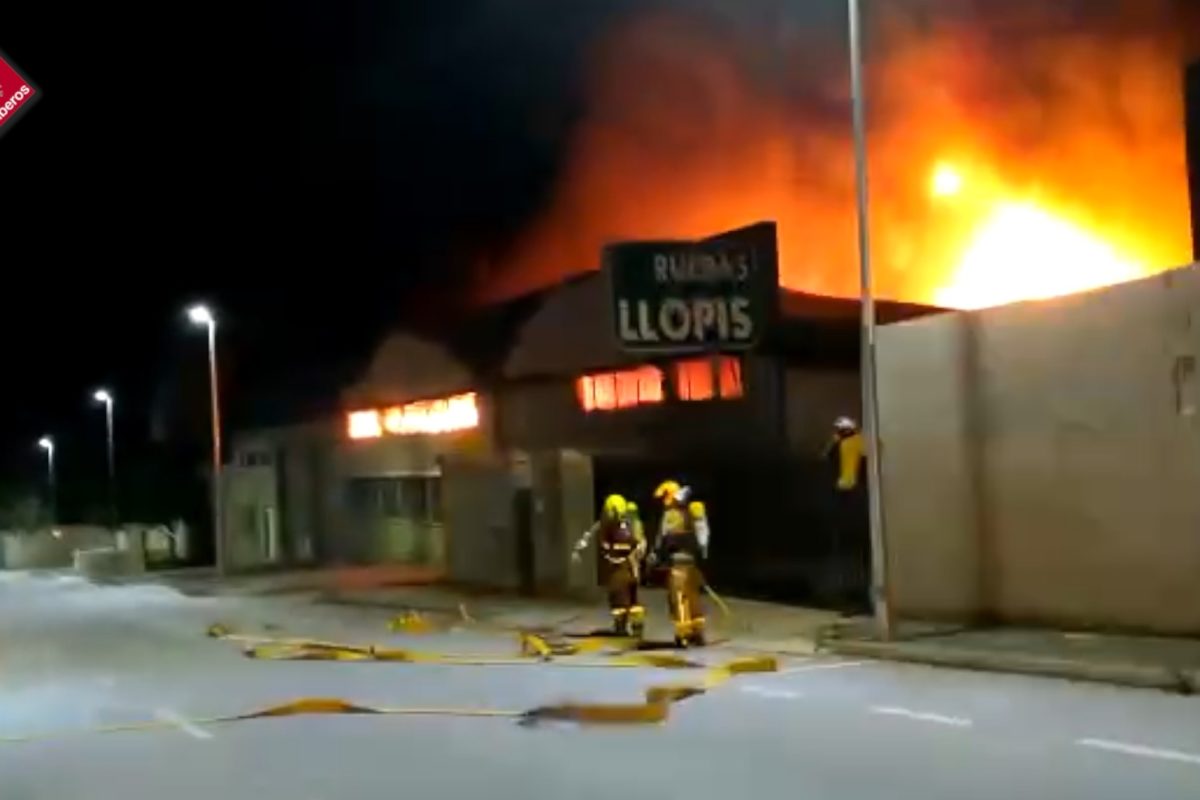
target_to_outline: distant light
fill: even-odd
[[[39,447],[45,450],[52,450],[54,446],[52,438],[48,436],[44,436],[39,439],[37,443]]]
[[[942,162],[936,167],[931,180],[930,191],[933,196],[943,198],[957,195],[963,187],[963,179],[960,173],[952,166]]]
[[[95,401],[102,403],[109,403],[113,402],[113,397],[109,391],[105,389],[99,389],[94,392],[93,397]]]
[[[190,307],[187,311],[188,317],[193,324],[200,325],[212,325],[215,321],[213,314],[207,306],[200,304]]]

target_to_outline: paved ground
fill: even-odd
[[[578,798],[788,796],[809,800],[859,798],[1062,798],[1196,798],[1200,790],[1200,700],[1141,690],[812,656],[788,660],[780,674],[745,675],[677,706],[666,725],[616,728],[520,727],[506,719],[383,717],[295,717],[143,732],[55,736],[22,743],[0,743],[0,796],[7,800],[152,797],[304,800],[413,797]],[[511,636],[465,631],[418,637],[388,636],[385,611],[312,604],[299,597],[186,597],[159,585],[99,587],[68,577],[0,574],[0,737],[159,718],[178,719],[243,711],[302,696],[334,696],[369,704],[522,709],[559,699],[633,701],[648,684],[679,681],[681,674],[649,669],[575,669],[559,665],[491,667],[363,663],[260,662],[242,658],[233,644],[203,637],[204,626],[218,619],[244,629],[271,625],[277,635],[303,635],[461,652],[504,654],[512,651]],[[727,655],[715,649],[704,656],[718,661]]]

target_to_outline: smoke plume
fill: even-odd
[[[867,68],[873,250],[877,291],[887,297],[930,302],[961,273],[975,238],[996,208],[1029,208],[1096,241],[1104,253],[1143,274],[1185,262],[1190,249],[1183,123],[1180,19],[1166,0],[1077,0],[1073,2],[889,0],[868,4]],[[835,11],[845,3],[792,4],[823,7],[816,17],[787,13],[785,4],[757,2],[752,20],[737,12],[661,6],[620,20],[588,51],[588,111],[575,131],[551,201],[504,256],[491,263],[485,295],[493,300],[552,284],[568,275],[596,268],[602,244],[616,239],[698,237],[768,218],[779,222],[782,284],[811,292],[848,295],[858,292],[845,19]],[[966,191],[948,201],[929,187],[939,164],[950,170]],[[1001,272],[1035,256],[1019,249],[987,264]],[[1005,299],[1038,294],[1017,285]],[[1064,250],[1063,260],[1079,259],[1075,250]]]

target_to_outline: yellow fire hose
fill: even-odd
[[[0,742],[19,743],[75,734],[150,731],[192,725],[202,727],[241,721],[304,715],[353,714],[407,716],[434,716],[514,719],[525,727],[551,721],[564,721],[582,725],[651,724],[666,722],[672,704],[704,693],[745,672],[775,672],[779,665],[773,656],[740,657],[717,666],[707,668],[700,683],[649,686],[641,703],[564,703],[541,706],[527,711],[470,708],[368,707],[336,698],[304,698],[238,715],[180,720],[155,720],[64,731],[0,737]],[[542,664],[558,655],[546,640],[534,634],[522,634],[521,646],[536,657],[490,657],[462,656],[300,639],[279,639],[234,634],[227,626],[213,625],[206,632],[212,637],[242,643],[247,657],[269,660],[382,661],[401,663],[430,663],[467,666],[523,665]],[[671,653],[617,652],[610,659],[587,661],[555,661],[555,666],[593,668],[620,668],[701,669],[705,666]],[[601,640],[585,645],[599,650],[611,641]],[[576,644],[572,653],[582,652]]]
[[[431,716],[522,719],[524,712],[489,709],[419,707],[371,707],[358,705],[336,698],[302,698],[294,701],[237,715],[203,718],[147,721],[13,736],[0,736],[0,743],[24,743],[73,735],[148,731],[169,729],[187,726],[206,727],[233,722],[303,715],[322,715],[345,714],[406,716]]]

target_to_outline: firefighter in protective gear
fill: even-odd
[[[674,627],[676,643],[681,646],[692,644],[701,645],[705,643],[705,622],[700,595],[704,580],[697,564],[708,554],[709,530],[704,504],[691,499],[690,488],[670,480],[662,483],[655,491],[655,498],[664,503],[659,533],[651,559],[651,564],[664,563],[669,570],[667,582],[669,610]]]
[[[586,532],[576,545],[572,554],[572,560],[578,562],[593,537],[598,536],[600,549],[606,570],[606,581],[610,611],[613,619],[613,630],[618,636],[632,635],[640,637],[643,633],[645,610],[638,602],[638,589],[640,582],[640,563],[646,549],[646,542],[640,520],[630,512],[630,504],[622,496],[613,494],[606,498],[600,519]]]
[[[869,533],[866,527],[866,507],[865,484],[863,480],[866,455],[864,438],[856,421],[844,415],[833,422],[833,434],[824,454],[829,465],[832,491],[829,522],[830,540],[830,574],[835,602],[845,605],[846,612],[858,612],[863,601],[862,592],[869,583]]]
[[[835,419],[833,436],[825,451],[825,457],[832,462],[836,472],[835,479],[838,492],[851,492],[858,488],[861,478],[862,468],[865,457],[865,444],[857,424],[852,418],[843,416]]]

